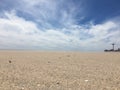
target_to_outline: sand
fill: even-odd
[[[100,53],[90,53],[70,52],[48,52],[28,51],[0,51],[0,90],[120,90],[120,53],[109,52],[105,53],[104,52]]]

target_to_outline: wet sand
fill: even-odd
[[[0,90],[120,90],[120,53],[109,52],[105,53],[91,53],[71,52],[49,52],[29,51],[0,51]]]

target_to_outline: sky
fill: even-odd
[[[112,48],[111,44],[114,43],[116,44],[116,49],[120,47],[120,0],[0,0],[0,49],[10,49],[31,50],[37,50],[68,51],[103,51],[104,49],[108,49]]]

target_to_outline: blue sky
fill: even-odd
[[[111,43],[116,43],[116,48],[120,47],[120,1],[118,0],[1,0],[0,3],[0,49],[24,49],[45,50],[51,50],[84,51],[102,51],[107,48],[111,48]]]

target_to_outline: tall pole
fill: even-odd
[[[113,49],[114,51],[114,46],[115,44],[113,42],[112,47],[113,45]]]

